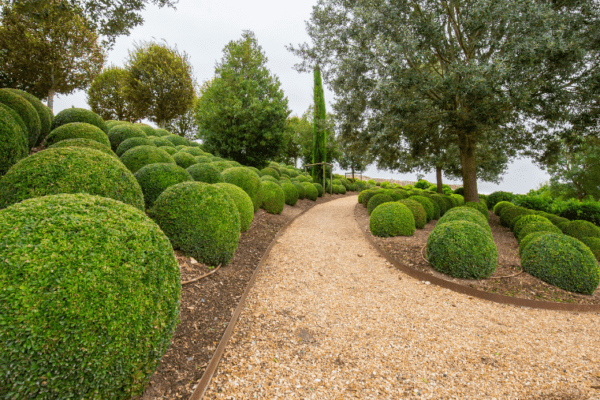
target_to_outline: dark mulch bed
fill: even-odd
[[[239,245],[232,262],[202,280],[184,285],[182,289],[180,312],[180,322],[173,338],[171,346],[162,359],[141,399],[176,399],[190,396],[201,377],[220,340],[235,309],[253,273],[274,237],[285,224],[303,211],[325,202],[343,197],[343,195],[326,196],[314,202],[309,200],[300,200],[293,208],[286,205],[282,215],[273,215],[260,210],[255,214],[254,220],[249,230],[241,235]],[[182,283],[212,271],[205,265],[197,263],[180,252],[176,252],[181,271]]]
[[[424,257],[426,240],[438,221],[431,221],[422,229],[417,229],[412,237],[379,238],[371,235],[369,231],[369,216],[366,208],[359,205],[356,208],[356,215],[361,229],[366,230],[381,248],[385,250],[398,261],[403,264],[420,271],[425,272],[440,278],[484,291],[520,298],[544,301],[580,304],[600,304],[600,288],[591,297],[566,291],[544,282],[522,271],[521,267],[517,241],[510,229],[500,225],[499,217],[490,212],[490,225],[499,256],[497,269],[490,278],[481,280],[471,280],[454,278],[433,269]]]

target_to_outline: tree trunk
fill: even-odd
[[[52,87],[50,90],[49,88],[48,95],[47,105],[50,109],[52,113],[53,111],[53,99],[55,92],[55,91]]]
[[[443,189],[442,174],[442,170],[441,166],[437,166],[436,164],[436,177],[437,189],[437,193],[442,194],[443,194]]]
[[[159,123],[158,124],[159,128],[164,129],[165,125],[165,120],[161,120],[157,122]]]
[[[474,141],[465,133],[459,134],[459,145],[461,157],[462,173],[464,192],[464,198],[465,202],[479,202],[477,186],[476,164],[475,145]]]
[[[352,179],[354,183],[355,180],[354,174],[355,174],[354,166],[352,164],[351,168],[352,174]]]

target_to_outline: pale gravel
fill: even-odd
[[[547,311],[498,304],[473,298],[415,280],[394,268],[371,247],[356,223],[353,212],[357,199],[353,196],[317,206],[294,222],[275,245],[249,296],[238,325],[205,398],[242,399],[397,399],[401,398],[472,399],[600,399],[600,359],[600,314]]]

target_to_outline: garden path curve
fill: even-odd
[[[205,398],[336,399],[461,398],[600,399],[600,314],[538,310],[499,304],[473,298],[415,280],[394,268],[371,247],[356,223],[353,212],[357,199],[353,196],[316,206],[292,224],[274,246],[250,294],[234,333]]]

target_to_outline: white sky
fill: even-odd
[[[243,30],[252,30],[269,59],[268,67],[280,80],[284,91],[288,98],[292,115],[302,115],[312,102],[313,79],[311,74],[299,74],[292,68],[299,60],[285,49],[286,45],[310,42],[304,26],[317,0],[297,0],[293,1],[267,0],[246,1],[242,0],[180,0],[176,10],[150,6],[143,12],[144,24],[133,30],[130,36],[118,38],[113,50],[109,53],[107,65],[112,64],[122,66],[134,42],[146,40],[164,40],[189,54],[197,81],[201,83],[214,75],[215,62],[221,59],[224,46],[230,41],[240,39]],[[479,182],[479,193],[490,193],[496,190],[524,193],[549,179],[548,175],[527,160],[515,160],[499,186]],[[54,100],[54,114],[72,106],[88,108],[85,92],[80,91],[68,96],[60,96]],[[399,174],[386,171],[379,171],[372,167],[364,174],[372,177],[416,180],[416,174]],[[333,100],[333,94],[325,87],[325,98],[329,103]],[[435,174],[427,174],[424,178],[435,182]]]

